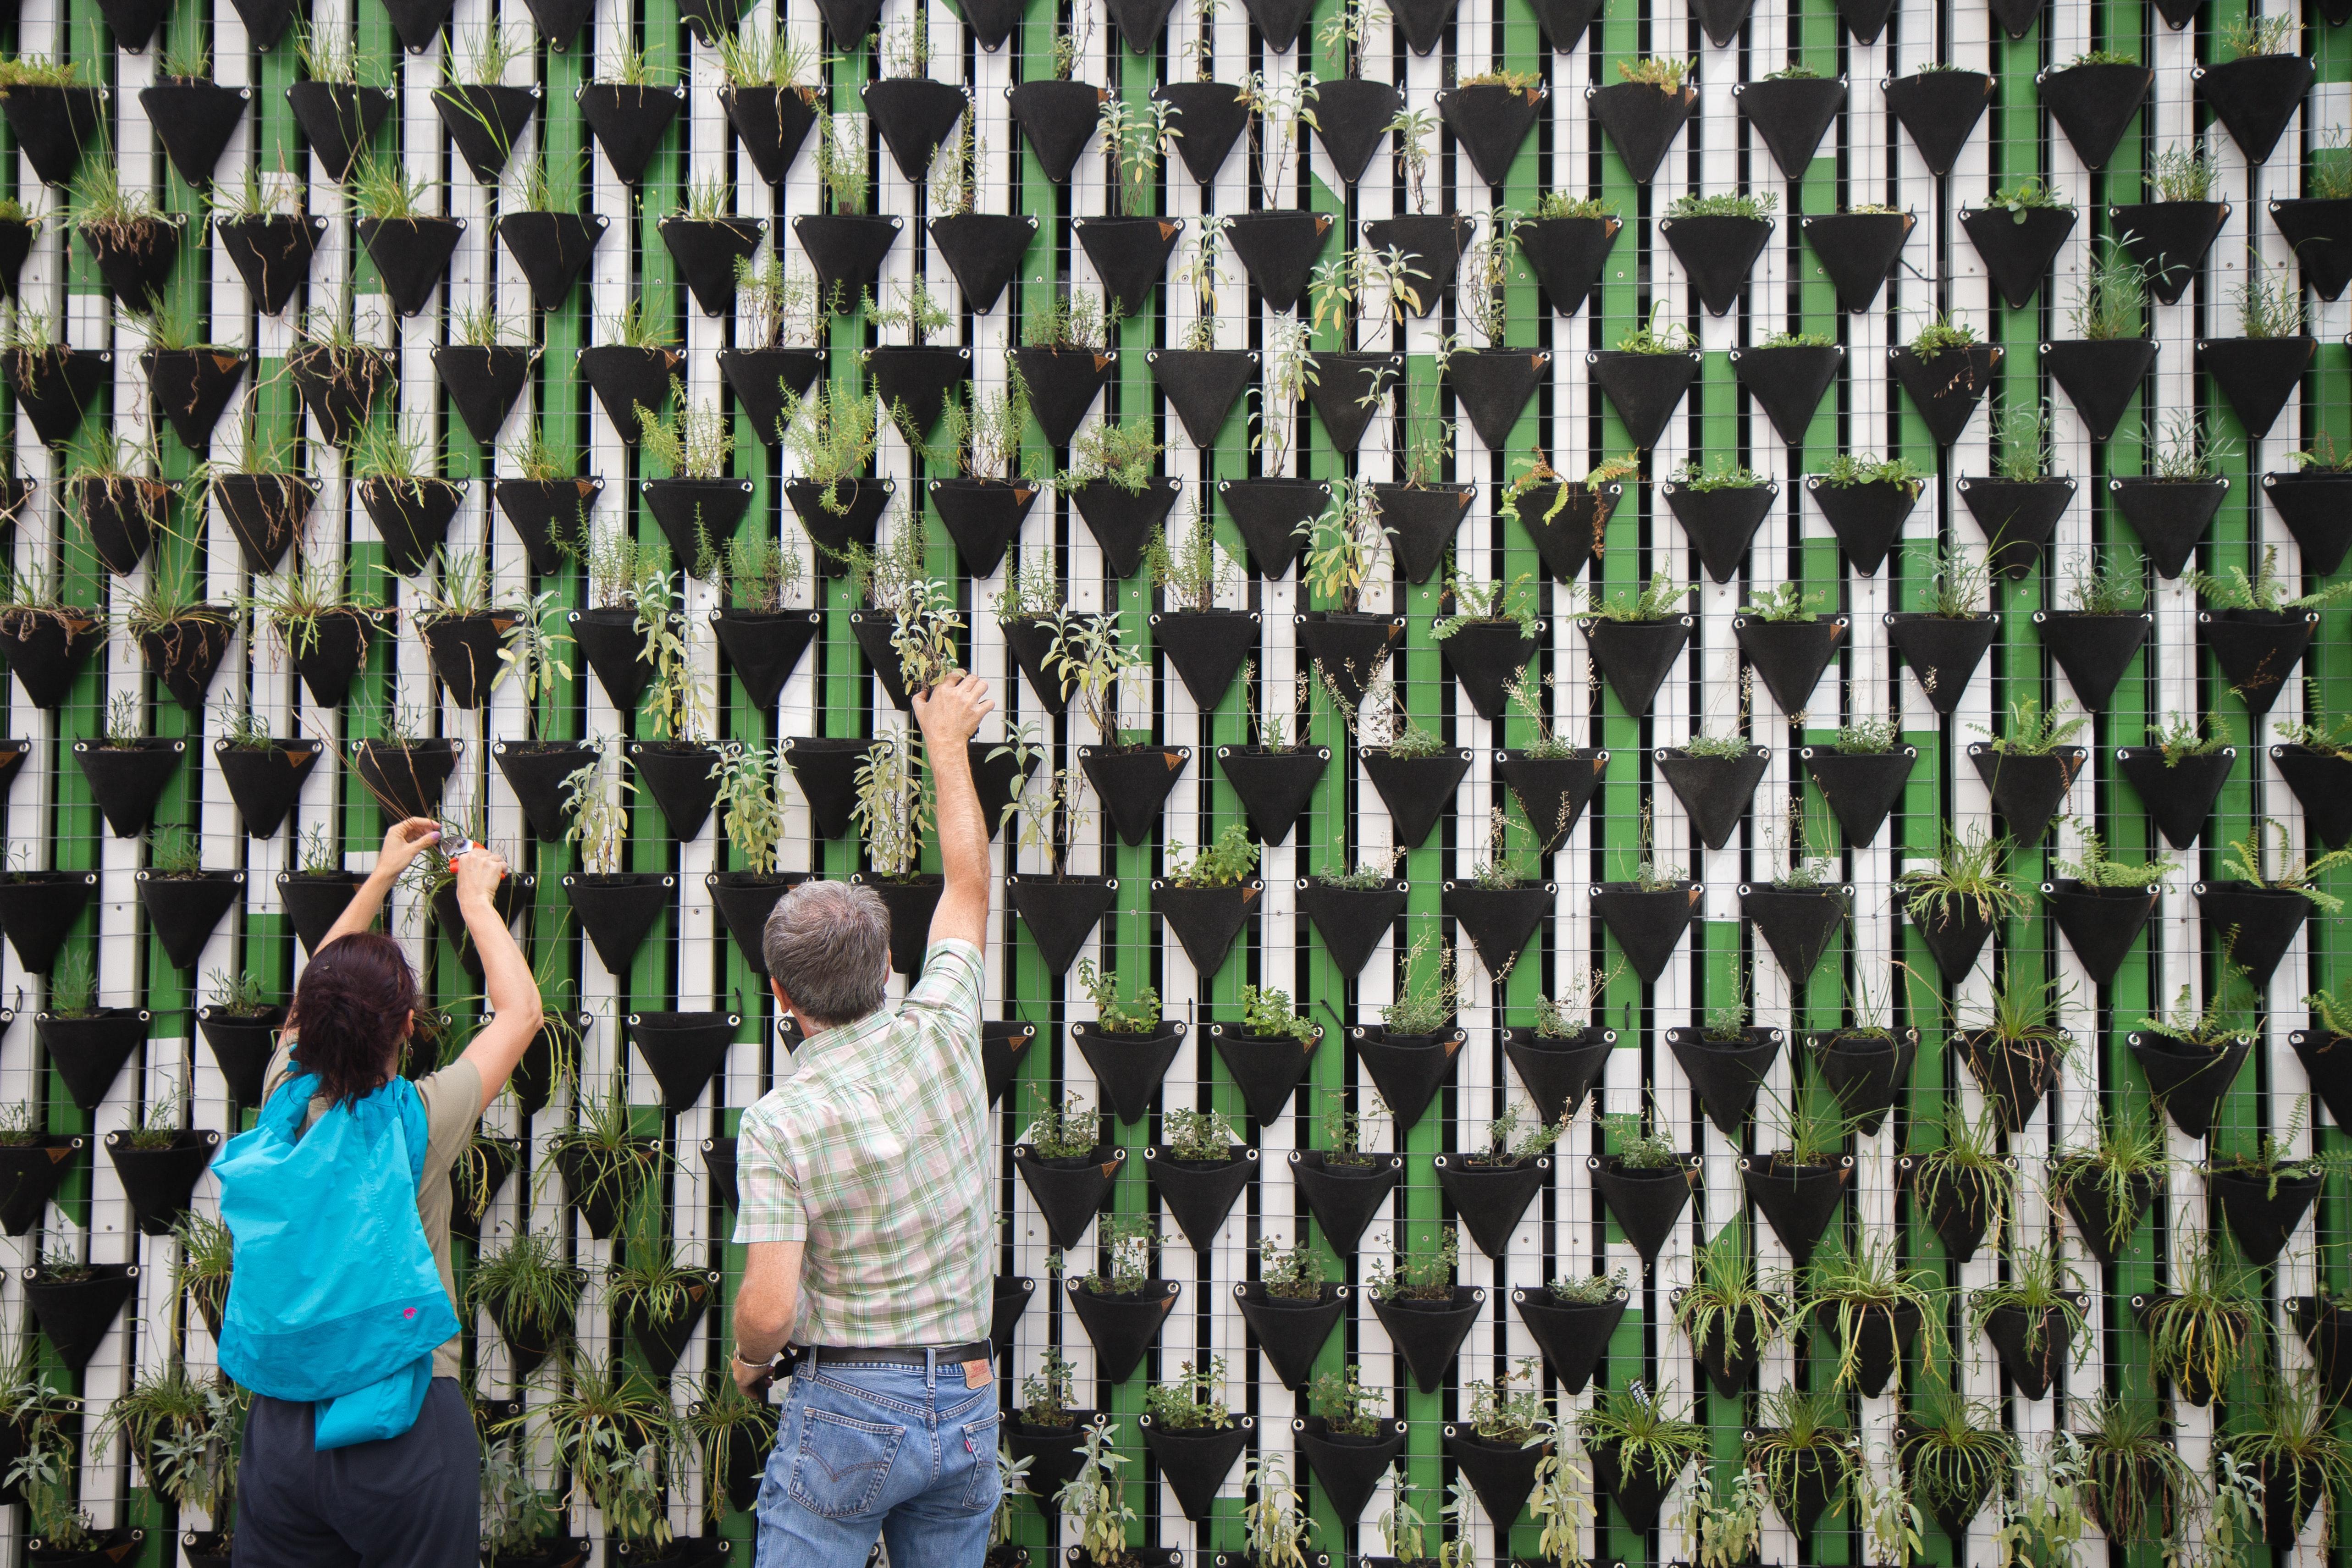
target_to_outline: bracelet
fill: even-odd
[[[772,1361],[757,1361],[748,1360],[742,1356],[739,1349],[730,1351],[730,1359],[736,1365],[749,1369],[760,1371],[771,1371]]]

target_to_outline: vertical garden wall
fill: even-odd
[[[793,1062],[753,954],[761,915],[792,877],[877,879],[911,935],[929,907],[904,680],[950,645],[1000,703],[974,755],[1003,820],[988,997],[1003,1438],[1030,1465],[1009,1541],[1040,1563],[1084,1538],[1050,1500],[1098,1415],[1138,1547],[1213,1563],[1311,1518],[1310,1554],[1413,1553],[1377,1521],[1415,1511],[1466,1561],[1987,1562],[2006,1522],[2126,1556],[2318,1562],[2338,1479],[2342,1261],[2343,957],[2352,660],[2341,572],[2352,530],[2344,7],[1440,1],[1398,6],[761,5],[26,3],[0,71],[16,203],[0,216],[12,428],[0,1145],[13,1342],[6,1551],[84,1530],[119,1562],[219,1561],[235,1405],[207,1402],[222,1264],[205,1162],[247,1121],[277,1006],[397,806],[431,812],[503,851],[551,1024],[461,1171],[460,1269],[502,1562],[742,1561],[764,1428],[724,1388],[736,1124]],[[411,1068],[461,1048],[483,1005],[429,865],[389,908],[436,1004]],[[1206,1368],[1230,1425],[1180,1409]]]

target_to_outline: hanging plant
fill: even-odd
[[[1954,1538],[1960,1538],[1988,1499],[2005,1492],[2021,1462],[2018,1442],[1986,1403],[1969,1399],[1953,1390],[1939,1368],[1922,1379],[1906,1405],[1898,1431],[1897,1453],[1910,1496]]]
[[[2103,1394],[2090,1402],[2087,1424],[2078,1436],[2085,1474],[2082,1488],[2084,1510],[2104,1532],[2113,1539],[2153,1539],[2171,1535],[2185,1516],[2186,1500],[2193,1495],[2198,1479],[2163,1429],[2160,1409],[2147,1401],[2121,1399]]]
[[[1744,1389],[1765,1349],[1788,1329],[1792,1317],[1789,1290],[1766,1287],[1754,1267],[1747,1226],[1736,1222],[1725,1226],[1697,1250],[1692,1284],[1678,1293],[1675,1304],[1675,1324],[1690,1342],[1694,1354],[1720,1394],[1732,1398]]]

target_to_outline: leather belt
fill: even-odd
[[[907,1367],[921,1370],[935,1365],[956,1365],[971,1361],[993,1361],[995,1352],[992,1341],[984,1339],[950,1347],[860,1347],[814,1346],[803,1348],[798,1353],[801,1364],[867,1365]]]

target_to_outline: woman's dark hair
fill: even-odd
[[[340,938],[315,952],[298,983],[289,1024],[299,1034],[291,1058],[298,1067],[319,1077],[320,1092],[336,1104],[365,1096],[390,1079],[418,996],[415,974],[400,944],[383,932],[362,931]]]

